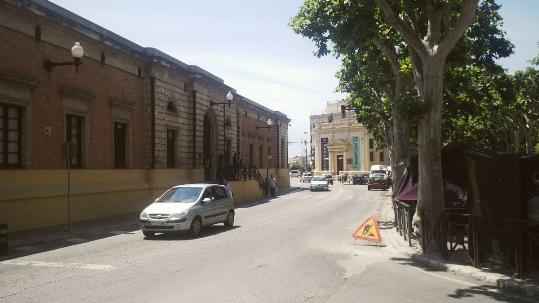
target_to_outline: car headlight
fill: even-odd
[[[189,211],[182,211],[184,212],[176,213],[172,214],[169,218],[171,220],[180,219],[186,216],[188,212]]]
[[[149,218],[147,214],[143,211],[142,211],[140,215],[140,220],[148,220]]]

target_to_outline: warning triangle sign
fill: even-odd
[[[382,241],[381,235],[375,218],[373,214],[365,221],[361,224],[357,230],[353,233],[353,237],[356,239],[362,239],[378,243]]]

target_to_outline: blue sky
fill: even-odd
[[[240,0],[217,1],[167,0],[139,1],[127,0],[105,1],[53,0],[53,2],[142,46],[157,48],[186,63],[197,65],[222,78],[243,95],[270,108],[287,114],[292,120],[288,141],[299,141],[305,138],[304,131],[308,130],[308,115],[322,112],[327,101],[336,101],[344,96],[334,92],[337,82],[335,75],[339,63],[332,57],[318,58],[312,55],[315,48],[312,42],[293,33],[287,25],[290,17],[294,16],[303,1],[299,0],[250,1]],[[504,0],[501,12],[508,37],[516,47],[514,56],[499,61],[508,70],[513,71],[529,65],[527,61],[539,53],[537,45],[539,41],[539,0]],[[304,154],[302,145],[293,142],[289,146],[289,156]]]

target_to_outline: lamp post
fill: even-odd
[[[212,107],[215,105],[223,105],[223,163],[219,163],[222,167],[222,179],[222,183],[224,183],[224,177],[225,179],[224,172],[224,160],[225,156],[226,140],[226,107],[227,103],[229,108],[230,108],[232,103],[233,97],[235,97],[233,95],[229,90],[225,97],[227,101],[223,102],[218,102],[210,101],[210,107]]]
[[[255,126],[256,129],[264,129],[262,128],[268,129],[269,132],[271,129],[272,124],[273,126],[273,122],[270,117],[266,122],[267,125],[265,126]]]
[[[82,47],[79,42],[75,42],[74,46],[71,48],[71,52],[73,59],[73,61],[65,62],[53,62],[49,59],[45,59],[43,65],[46,70],[50,72],[51,72],[54,67],[59,66],[63,66],[74,65],[75,67],[76,73],[78,73],[78,69],[81,64],[84,64],[81,60],[82,56],[83,58],[84,51]]]

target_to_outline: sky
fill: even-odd
[[[323,113],[326,103],[342,99],[346,96],[336,92],[337,81],[335,74],[339,67],[338,60],[332,56],[319,58],[313,55],[315,47],[313,42],[294,33],[288,25],[289,19],[295,15],[303,0],[276,0],[272,1],[256,0],[199,1],[187,0],[159,0],[147,1],[119,0],[109,1],[52,0],[57,4],[115,33],[144,47],[154,47],[188,64],[196,65],[223,79],[226,84],[234,88],[242,95],[271,109],[282,112],[292,120],[289,129],[289,157],[305,154],[304,145],[298,143],[308,137],[309,115]],[[512,72],[530,65],[527,61],[539,54],[537,44],[539,40],[539,0],[503,0],[501,13],[507,36],[515,46],[515,54],[509,58],[501,59],[500,64]]]

